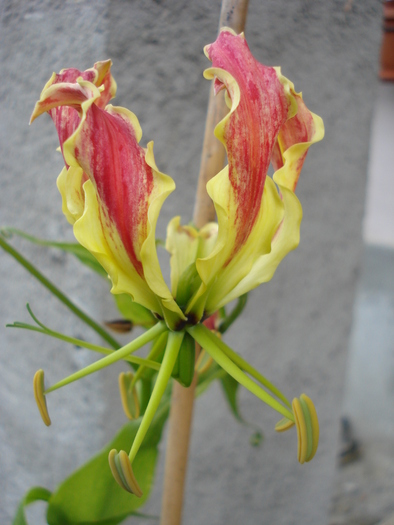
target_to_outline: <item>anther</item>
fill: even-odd
[[[125,490],[135,495],[140,498],[143,494],[134,475],[129,457],[126,452],[122,450],[118,453],[116,449],[112,449],[109,454],[109,465],[114,478],[119,485]]]
[[[305,462],[309,462],[314,456],[317,450],[319,438],[319,426],[316,411],[313,403],[309,397],[304,394],[301,394],[300,399],[294,398],[292,405],[297,430],[298,440],[298,461],[302,464]]]
[[[133,384],[134,375],[130,372],[122,372],[119,376],[119,388],[122,405],[125,414],[130,420],[137,419],[140,414],[140,408],[138,396],[135,386]]]
[[[202,374],[206,372],[209,368],[213,362],[213,358],[203,350],[201,350],[200,354],[196,362],[195,366],[195,370],[198,374]]]
[[[283,418],[276,424],[275,429],[278,432],[283,432],[296,425],[298,440],[298,461],[302,464],[311,460],[316,453],[318,447],[319,437],[319,425],[316,410],[313,403],[309,397],[303,394],[298,398],[294,398],[292,404],[292,408],[295,420],[295,423],[287,418]]]
[[[289,419],[285,417],[284,416],[275,426],[275,430],[278,432],[284,432],[291,428],[295,423]]]
[[[47,407],[46,398],[44,393],[45,389],[44,382],[44,371],[41,369],[35,373],[33,381],[34,393],[35,399],[42,419],[46,426],[51,426],[51,420],[49,416]]]

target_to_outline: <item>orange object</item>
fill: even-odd
[[[386,0],[383,7],[383,38],[381,47],[380,66],[380,71],[379,75],[381,79],[394,81],[394,1],[390,0]]]

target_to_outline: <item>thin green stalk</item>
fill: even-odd
[[[2,235],[0,235],[0,246],[8,253],[42,284],[78,317],[95,331],[115,349],[120,348],[120,344],[101,326],[79,308],[49,280],[32,264],[26,259],[14,248],[10,244],[6,242]]]
[[[209,330],[204,325],[198,324],[186,330],[194,338],[196,342],[210,354],[213,359],[237,381],[241,384],[257,397],[270,406],[275,410],[292,421],[294,421],[294,414],[272,397],[258,385],[253,381],[220,349],[216,343],[208,334]]]
[[[45,390],[44,394],[47,394],[90,374],[100,370],[109,365],[122,359],[156,338],[167,329],[165,323],[161,321],[159,322],[153,327],[140,336],[123,347],[100,360],[78,371]]]
[[[140,447],[148,429],[159,406],[160,402],[168,383],[181,346],[184,335],[184,332],[169,332],[167,345],[160,370],[147,407],[131,448],[129,455],[130,462],[132,463]]]

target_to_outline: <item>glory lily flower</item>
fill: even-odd
[[[161,347],[165,350],[152,395],[129,455],[124,452],[110,451],[110,465],[116,479],[123,488],[141,496],[141,491],[133,475],[131,464],[146,433],[174,367],[181,366],[180,380],[189,385],[194,369],[194,340],[234,378],[284,417],[276,428],[281,431],[297,424],[300,462],[309,461],[317,451],[318,425],[313,402],[303,394],[291,404],[283,394],[204,325],[203,321],[229,302],[271,279],[280,261],[298,245],[302,208],[294,192],[309,145],[322,139],[324,132],[322,119],[310,112],[290,81],[283,76],[279,68],[266,67],[254,59],[243,36],[225,28],[214,43],[204,49],[213,66],[204,72],[206,79],[214,79],[215,93],[224,90],[230,113],[216,126],[215,134],[227,150],[228,165],[207,184],[207,190],[215,205],[217,221],[198,230],[192,226],[182,226],[179,217],[173,218],[168,227],[166,247],[171,256],[171,291],[162,276],[156,251],[155,230],[162,203],[175,188],[174,180],[159,171],[154,160],[152,141],[144,148],[139,145],[142,134],[137,117],[127,109],[108,104],[117,89],[110,72],[111,61],[99,62],[84,73],[71,68],[53,75],[44,88],[30,120],[47,111],[56,125],[65,165],[58,179],[64,213],[73,227],[75,238],[97,258],[112,281],[112,294],[126,293],[156,316],[158,322],[144,334],[122,348],[46,390],[42,370],[35,375],[36,398],[45,422],[50,422],[46,407],[45,394],[118,360],[125,358],[148,342],[155,342],[148,360],[155,361]],[[126,407],[137,378],[126,375],[120,380]],[[272,178],[267,175],[270,163],[275,170]]]

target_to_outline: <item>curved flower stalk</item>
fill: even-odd
[[[137,117],[127,109],[107,104],[115,93],[115,84],[110,73],[110,61],[100,62],[88,71],[64,70],[47,83],[33,112],[32,119],[48,111],[57,128],[65,165],[58,179],[58,187],[62,196],[64,213],[73,226],[76,239],[93,254],[106,271],[112,282],[112,294],[126,293],[157,316],[157,324],[126,346],[45,390],[43,372],[39,371],[34,383],[36,398],[45,423],[49,423],[45,394],[128,356],[148,342],[154,344],[147,359],[135,373],[120,377],[122,403],[129,417],[138,417],[139,409],[136,385],[151,362],[159,366],[156,382],[129,455],[124,452],[111,451],[109,461],[116,480],[123,488],[139,496],[143,494],[133,474],[131,464],[144,438],[171,375],[187,387],[194,374],[194,340],[214,360],[242,385],[284,417],[277,426],[278,431],[286,430],[295,424],[298,432],[300,462],[309,461],[317,451],[318,421],[312,401],[304,394],[291,404],[283,393],[221,340],[216,331],[204,325],[204,321],[232,300],[241,296],[272,277],[281,260],[298,245],[302,208],[294,192],[309,146],[324,137],[323,121],[308,110],[292,83],[281,74],[280,69],[263,66],[251,54],[244,36],[225,28],[214,43],[204,49],[213,66],[204,72],[205,78],[214,80],[215,91],[224,90],[230,113],[216,126],[215,134],[227,150],[228,165],[208,183],[207,190],[214,203],[218,220],[198,230],[191,225],[182,226],[179,217],[174,217],[168,225],[166,247],[171,256],[171,291],[166,285],[159,266],[155,242],[155,229],[162,203],[176,186],[171,178],[160,172],[155,163],[151,141],[145,149],[139,145],[142,134]],[[267,175],[270,163],[274,168],[273,178]]]

